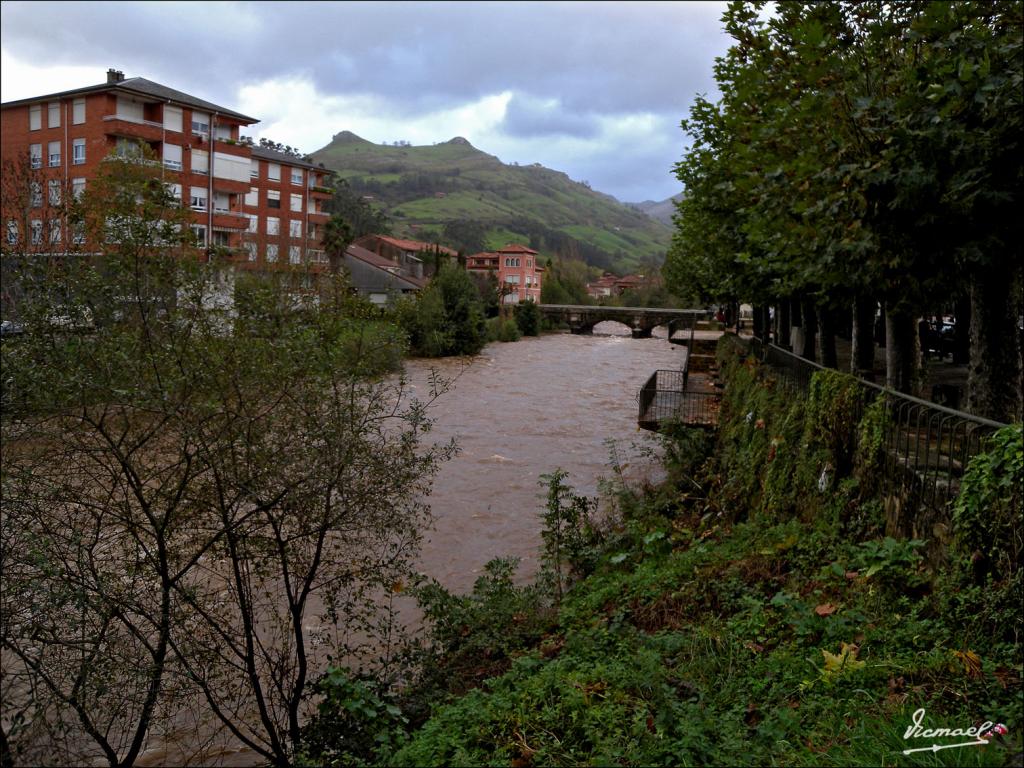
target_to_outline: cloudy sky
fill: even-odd
[[[696,94],[717,95],[712,76],[713,59],[729,47],[720,22],[725,3],[709,2],[186,2],[13,2],[0,4],[0,82],[3,102],[104,82],[107,68],[121,69],[127,77],[142,76],[261,119],[252,132],[311,152],[322,147],[344,129],[376,142],[408,141],[417,145],[445,141],[459,134],[506,163],[541,163],[625,201],[661,200],[681,190],[670,170],[687,145],[679,124]]]

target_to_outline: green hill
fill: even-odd
[[[435,239],[468,250],[499,247],[510,241],[527,244],[547,255],[582,258],[589,264],[621,273],[637,270],[642,265],[660,264],[670,241],[671,229],[665,224],[569,178],[566,174],[536,164],[529,166],[506,165],[497,158],[477,149],[461,136],[434,146],[379,146],[345,130],[334,137],[331,143],[311,155],[313,160],[337,172],[358,193],[365,196],[393,220],[395,234],[423,240]]]

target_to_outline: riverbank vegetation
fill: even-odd
[[[386,597],[415,576],[412,568],[429,514],[424,502],[433,473],[455,448],[426,442],[428,395],[412,401],[398,377],[384,377],[402,361],[403,335],[336,278],[314,287],[298,272],[226,282],[220,253],[197,250],[184,213],[159,180],[159,164],[111,160],[67,213],[89,242],[105,244],[101,257],[24,258],[19,265],[22,333],[2,342],[2,513],[0,517],[0,765],[132,765],[156,737],[180,722],[201,722],[194,742],[179,745],[200,755],[218,725],[270,764],[291,765],[308,712],[310,687],[332,657],[359,661],[381,681],[393,675],[394,606]]]
[[[728,339],[719,351],[726,387],[718,436],[678,428],[664,436],[665,483],[650,488],[611,483],[612,515],[597,519],[592,504],[573,493],[562,472],[547,478],[542,575],[533,585],[516,586],[514,561],[492,561],[470,595],[457,596],[431,584],[417,591],[431,627],[418,676],[390,697],[378,688],[364,711],[356,704],[369,694],[351,693],[344,708],[327,698],[310,728],[309,764],[460,765],[1014,765],[1021,758],[1022,678],[1019,608],[1022,598],[1020,503],[1024,465],[1019,424],[998,434],[973,462],[950,522],[952,534],[942,547],[889,530],[872,478],[877,412],[852,422],[850,377],[818,373],[809,393],[795,396]],[[917,717],[923,728],[966,728],[1003,722],[1009,730],[982,747],[904,755],[902,751],[951,741],[905,735]]]

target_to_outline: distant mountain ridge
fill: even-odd
[[[430,146],[374,144],[345,129],[334,135],[330,144],[312,153],[312,161],[323,164],[346,180],[353,189],[391,217],[396,235],[423,240],[453,238],[455,233],[468,233],[463,240],[494,249],[512,241],[532,246],[544,254],[580,258],[595,266],[623,274],[644,265],[660,265],[671,239],[671,229],[665,223],[569,177],[564,173],[538,165],[505,165],[499,159],[476,148],[462,136]]]
[[[626,204],[643,212],[649,216],[669,226],[673,225],[673,217],[676,212],[676,203],[682,199],[682,192],[667,199],[659,202],[647,200],[641,203],[628,203]]]

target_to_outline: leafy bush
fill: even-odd
[[[532,301],[526,301],[515,305],[515,321],[522,335],[529,336],[538,336],[541,324],[541,314],[537,304]]]
[[[487,341],[484,316],[479,294],[475,285],[464,269],[455,264],[445,263],[417,299],[400,301],[395,310],[395,317],[409,337],[410,348],[413,353],[429,357],[477,354]]]
[[[487,320],[487,336],[489,341],[506,342],[513,342],[517,341],[522,337],[519,328],[514,320],[498,316]]]

